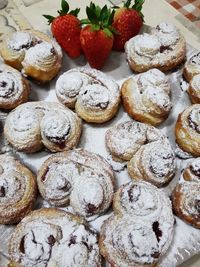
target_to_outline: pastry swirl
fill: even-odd
[[[14,158],[10,156],[4,155],[0,155],[0,224],[10,224],[17,223],[31,211],[35,202],[37,195],[37,187],[35,178],[31,171],[20,163],[19,161]]]
[[[21,221],[14,230],[9,243],[9,253],[12,264],[12,266],[19,267],[26,267],[37,266],[44,267],[48,266],[57,267],[76,267],[89,266],[94,267],[101,266],[101,259],[98,246],[97,235],[81,218],[60,210],[51,208],[47,209],[43,208],[35,211]]]
[[[110,216],[103,224],[100,231],[100,249],[101,253],[112,266],[132,266],[136,267],[147,266],[156,266],[161,256],[165,254],[171,243],[173,235],[173,230],[174,220],[172,212],[170,200],[158,189],[150,184],[145,182],[131,182],[120,187],[116,193],[113,201],[114,215]]]
[[[187,152],[190,153],[195,156],[199,156],[200,154],[200,106],[199,104],[195,104],[187,108],[181,113],[179,114],[178,119],[176,123],[175,130],[176,141],[181,148],[182,149]]]
[[[118,161],[130,161],[133,156],[140,148],[142,146],[148,143],[154,142],[156,141],[165,139],[166,137],[161,131],[154,127],[149,125],[134,121],[127,121],[118,124],[108,129],[105,136],[107,149],[111,154],[114,159]]]
[[[127,58],[129,65],[133,71],[139,72],[143,72],[148,70],[152,68],[157,68],[163,71],[170,70],[180,64],[184,60],[186,52],[186,46],[184,38],[179,32],[174,25],[170,23],[163,22],[152,29],[150,33],[145,33],[136,36],[130,39],[125,45],[125,50]]]
[[[84,68],[75,68],[66,72],[58,78],[56,85],[56,94],[60,102],[70,108],[75,108],[76,113],[87,122],[101,123],[110,120],[117,112],[120,101],[120,92],[119,87],[115,81],[101,72],[94,69]]]
[[[170,181],[173,177],[175,173],[176,168],[175,159],[175,155],[168,142],[162,141],[158,141],[156,142],[150,143],[143,146],[136,152],[128,164],[128,172],[130,176],[134,179],[142,179],[147,181],[159,187],[164,185]]]
[[[25,74],[37,80],[44,82],[49,81],[54,78],[60,69],[61,66],[62,54],[61,50],[57,43],[52,40],[45,34],[34,30],[29,31],[20,31],[16,32],[11,35],[6,37],[3,42],[1,54],[7,64],[21,70],[22,69]]]
[[[184,67],[184,68],[183,72],[184,76],[188,82],[190,82],[192,78],[196,75],[200,74],[200,52],[198,52],[192,56],[186,63]]]
[[[172,104],[170,98],[171,90],[166,77],[162,72],[157,69],[153,69],[144,73],[136,75],[131,77],[123,83],[121,91],[122,91],[122,96],[123,104],[124,108],[131,117],[136,120],[154,125],[157,125],[161,123],[167,118],[172,107]]]
[[[30,89],[30,87],[28,81],[22,77],[22,75],[18,71],[13,68],[9,66],[4,64],[0,64],[0,108],[5,109],[12,109],[16,107],[22,103],[27,101]]]
[[[200,188],[200,158],[196,159],[190,163],[188,165],[184,171],[183,174],[179,182],[176,186],[172,194],[172,199],[173,207],[175,214],[183,220],[195,227],[199,228],[200,230],[200,200],[199,196]]]
[[[42,165],[37,178],[39,190],[43,198],[47,200],[51,204],[57,206],[65,206],[69,204],[72,206],[76,213],[90,220],[95,216],[96,216],[108,209],[112,201],[114,190],[114,174],[108,163],[100,156],[82,149],[76,149],[68,152],[60,153],[49,157]]]
[[[188,93],[192,103],[195,104],[199,104],[200,102],[200,71],[199,74],[194,76],[190,81],[188,91]]]
[[[68,150],[76,146],[80,138],[81,132],[81,121],[75,113],[68,109],[64,107],[60,104],[52,102],[29,102],[21,105],[11,112],[6,119],[4,130],[5,135],[9,143],[16,149],[20,151],[29,152],[35,152],[39,150],[44,146],[53,152],[60,151]]]

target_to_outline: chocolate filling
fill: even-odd
[[[99,103],[95,106],[100,108],[103,109],[107,108],[107,107],[109,103],[109,101],[108,101],[104,103]]]
[[[194,206],[196,210],[198,213],[197,217],[200,217],[200,200],[198,199],[195,200],[195,205]]]
[[[66,137],[69,135],[71,128],[69,125],[67,132],[61,137],[62,136],[52,136],[46,135],[46,138],[52,142],[58,144],[62,149],[63,144],[65,144]]]
[[[198,54],[194,55],[191,59],[191,63],[195,64],[199,64],[200,60],[200,51]]]
[[[192,120],[191,115],[191,113],[188,117],[188,120],[189,126],[195,130],[196,130],[197,133],[200,133],[200,125],[199,125],[195,122]]]
[[[129,197],[129,201],[131,202],[135,202],[138,201],[140,194],[140,189],[137,185],[133,185],[127,192]],[[139,190],[139,194],[138,195],[134,195],[134,189],[135,189],[138,188]]]
[[[5,197],[5,188],[2,186],[0,186],[0,197]]]
[[[160,47],[160,53],[164,53],[166,51],[172,51],[173,50],[170,46],[166,46],[162,45]]]
[[[77,236],[73,235],[71,235],[68,245],[69,246],[73,245],[71,244],[76,244],[76,240]]]
[[[198,169],[199,168],[194,168],[193,164],[192,166],[191,164],[190,167],[189,167],[191,172],[196,176],[200,178],[200,168]]]
[[[48,244],[50,244],[52,246],[55,244],[56,240],[53,235],[50,235],[48,238]]]
[[[162,232],[159,227],[159,223],[160,222],[156,221],[152,224],[152,228],[156,236],[158,242],[159,242],[161,237],[162,237]]]
[[[5,87],[7,86],[7,82],[3,81],[0,82],[0,87],[6,88]]]
[[[25,249],[24,244],[25,236],[23,236],[20,243],[19,249],[21,253],[25,254]]]
[[[44,182],[46,178],[46,174],[48,173],[49,169],[49,167],[47,167],[44,173],[41,177],[41,181],[43,181]]]
[[[97,207],[94,205],[90,203],[88,203],[86,207],[86,209],[87,213],[92,214],[96,211]]]

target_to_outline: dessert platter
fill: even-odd
[[[200,148],[200,54],[188,45],[178,29],[170,23],[162,22],[154,28],[143,26],[141,33],[125,43],[125,52],[112,52],[107,62],[101,71],[90,67],[83,55],[74,60],[65,55],[55,40],[45,34],[34,30],[15,33],[5,38],[1,51],[2,60],[0,64],[0,117],[1,121],[0,160],[0,266],[19,267],[47,267],[85,266],[140,267],[144,266],[175,267],[200,252]]]

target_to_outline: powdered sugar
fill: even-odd
[[[55,216],[51,215],[47,210],[47,214],[39,214],[43,210],[34,213],[33,217],[28,217],[19,225],[18,232],[14,232],[13,235],[15,242],[11,243],[12,255],[13,258],[27,267],[37,265],[42,267],[47,265],[55,264],[62,267],[89,266],[99,266],[100,262],[99,248],[98,247],[96,234],[83,224],[75,219],[70,217],[66,212],[55,211]],[[67,255],[67,261],[65,260]],[[21,248],[23,252],[22,254]]]
[[[159,52],[160,45],[161,45],[158,39],[155,37],[149,34],[144,33],[146,34],[136,36],[134,40],[134,47],[136,52],[140,55],[147,56],[147,57],[151,57],[157,53]]]
[[[43,197],[53,205],[62,206],[70,204],[78,214],[92,220],[92,216],[98,215],[106,210],[110,205],[113,197],[114,187],[114,175],[110,167],[106,162],[102,161],[101,157],[87,151],[81,150],[73,150],[68,154],[60,154],[57,156],[49,158],[40,172],[38,178],[40,191]]]
[[[14,34],[8,40],[8,46],[12,49],[17,51],[20,50],[29,49],[37,40],[31,33],[27,32],[19,31],[19,32],[12,33]]]
[[[200,94],[200,73],[199,75],[195,75],[192,79],[191,81],[191,85],[193,89],[193,90],[198,91],[196,92]]]

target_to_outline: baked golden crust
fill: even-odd
[[[157,68],[162,71],[167,71],[172,69],[179,65],[185,59],[186,51],[186,45],[184,37],[180,35],[180,34],[176,28],[173,24],[163,22],[153,28],[149,34],[145,33],[132,38],[125,44],[125,50],[127,55],[127,59],[130,67],[133,71],[138,72],[144,72],[152,68]]]
[[[16,267],[39,266],[50,266],[54,267],[65,266],[66,263],[76,266],[88,266],[101,267],[101,258],[98,245],[96,232],[88,226],[82,218],[63,211],[58,209],[50,208],[44,208],[35,211],[21,221],[14,230],[10,239],[9,246],[9,254],[11,262],[11,266]]]
[[[56,94],[60,102],[66,106],[70,108],[75,108],[76,113],[83,119],[88,122],[95,123],[102,123],[107,121],[114,117],[118,110],[120,102],[120,90],[118,84],[110,77],[106,75],[100,71],[93,69],[83,67],[81,68],[75,68],[68,71],[61,75],[57,81],[56,86]]]
[[[195,104],[199,104],[200,102],[200,74],[196,74],[198,75],[193,76],[191,80],[190,81],[188,91],[188,93],[192,103]]]
[[[173,232],[174,220],[169,199],[156,188],[148,183],[134,181],[121,186],[115,194],[113,204],[114,214],[104,221],[100,231],[99,245],[101,253],[109,263],[111,266],[118,267],[122,266],[131,267],[142,267],[149,266],[153,267],[158,266],[160,257],[165,254],[171,243],[173,236]],[[149,201],[151,198],[151,209],[149,209]],[[163,245],[159,245],[159,250],[156,244],[158,242]]]
[[[200,156],[200,134],[199,129],[200,123],[199,118],[200,106],[199,104],[195,104],[187,108],[181,113],[179,114],[175,127],[175,133],[176,141],[180,147],[182,149],[187,152],[192,154],[194,156]]]
[[[55,152],[69,150],[73,148],[78,144],[81,134],[82,127],[82,123],[79,117],[73,112],[67,108],[58,103],[50,102],[44,102],[28,102],[19,106],[8,115],[5,122],[4,131],[5,136],[8,141],[16,150],[25,152],[30,153],[40,150],[43,146],[47,147],[50,151]]]
[[[166,77],[163,73],[156,69],[153,69],[143,73],[130,78],[123,83],[121,90],[123,106],[127,113],[134,119],[141,122],[150,124],[156,126],[163,122],[168,116],[172,106],[170,98],[171,90]]]
[[[185,78],[188,82],[190,82],[194,76],[200,74],[200,52],[198,52],[194,54],[186,63],[184,67],[183,74]]]
[[[37,195],[37,188],[36,179],[32,172],[28,168],[23,165],[17,160],[10,156],[0,155],[0,170],[1,168],[0,181],[0,224],[10,224],[17,223],[29,213],[32,209],[35,203]]]
[[[30,86],[28,81],[22,76],[20,72],[13,68],[5,64],[0,64],[0,108],[5,109],[12,109],[16,107],[22,103],[27,102],[30,90]]]
[[[1,49],[1,54],[5,62],[9,65],[17,69],[22,70],[27,75],[41,82],[45,82],[49,81],[55,77],[60,69],[61,65],[62,57],[62,53],[60,48],[56,42],[52,41],[50,37],[43,33],[35,30],[28,30],[26,31],[21,31],[13,33],[5,37]]]
[[[200,158],[197,159],[190,162],[184,171],[183,174],[179,182],[176,186],[172,194],[172,201],[174,213],[183,220],[188,223],[195,227],[200,229],[200,202],[199,198],[200,186]]]

